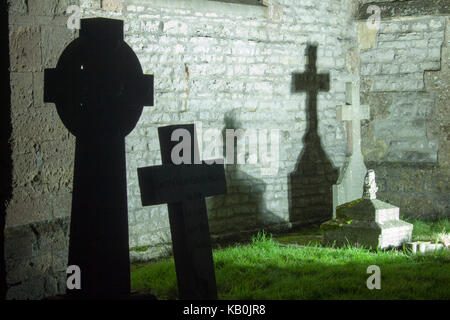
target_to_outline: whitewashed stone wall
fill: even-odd
[[[262,226],[288,226],[288,174],[293,171],[302,148],[302,139],[306,129],[305,94],[291,93],[293,72],[302,72],[305,68],[305,49],[308,42],[318,43],[318,71],[331,73],[331,91],[319,94],[318,105],[319,130],[324,148],[336,168],[344,162],[345,136],[343,124],[336,121],[335,106],[344,102],[344,82],[354,78],[356,67],[353,59],[356,46],[355,24],[352,20],[353,1],[277,1],[274,9],[281,13],[279,18],[269,16],[269,7],[231,4],[203,0],[189,1],[134,1],[124,1],[122,9],[104,10],[97,1],[82,1],[83,17],[98,16],[116,17],[125,20],[125,39],[137,54],[145,72],[155,74],[155,106],[146,108],[136,128],[127,138],[127,164],[130,234],[130,247],[153,246],[171,241],[166,205],[143,209],[141,204],[136,172],[137,167],[161,164],[157,131],[157,127],[177,123],[201,123],[204,130],[211,128],[225,129],[225,121],[234,128],[251,129],[280,129],[280,161],[278,174],[274,176],[260,176],[260,165],[227,165],[228,195],[210,198],[207,203],[212,234],[231,234],[253,230]],[[142,255],[153,255],[150,251]]]
[[[382,22],[381,27],[378,33],[375,47],[361,52],[361,76],[371,83],[369,91],[374,92],[392,92],[392,101],[387,112],[380,118],[374,119],[375,139],[385,141],[388,146],[386,158],[390,161],[429,162],[437,162],[438,140],[427,134],[427,123],[434,110],[434,96],[430,94],[422,94],[425,90],[424,71],[439,71],[441,67],[441,49],[445,34],[445,17],[425,17],[396,21]]]
[[[54,68],[64,47],[77,36],[77,32],[67,29],[67,7],[72,4],[81,6],[82,17],[110,17],[124,20],[126,41],[137,54],[145,73],[155,74],[155,106],[146,108],[136,128],[127,138],[127,164],[130,240],[132,259],[147,259],[165,254],[171,245],[166,205],[142,208],[136,174],[137,167],[161,164],[157,126],[181,123],[198,123],[205,130],[209,128],[280,129],[280,166],[276,176],[261,176],[260,165],[226,165],[228,194],[207,199],[208,213],[214,240],[248,234],[259,228],[273,229],[289,227],[290,222],[288,177],[294,170],[304,146],[303,139],[307,126],[304,93],[292,93],[292,73],[305,71],[305,49],[308,42],[318,43],[318,72],[331,74],[331,90],[318,96],[318,124],[322,147],[333,165],[338,168],[343,164],[346,138],[343,123],[336,121],[336,106],[345,103],[345,81],[357,79],[361,70],[362,102],[371,104],[371,119],[363,122],[362,148],[368,167],[376,169],[379,185],[379,198],[399,206],[402,214],[423,217],[449,216],[450,139],[449,135],[449,16],[423,16],[395,18],[383,21],[379,33],[366,32],[353,18],[357,4],[384,1],[323,0],[263,0],[270,7],[230,4],[205,0],[9,0],[9,17],[11,104],[12,131],[11,135],[12,193],[6,204],[5,256],[9,299],[40,298],[64,291],[73,168],[74,137],[69,134],[60,121],[54,105],[43,103],[43,69]],[[301,181],[314,183],[313,179]]]
[[[137,127],[127,138],[127,162],[130,240],[130,248],[149,246],[149,250],[133,250],[132,259],[146,259],[164,254],[170,246],[170,234],[166,206],[142,208],[136,174],[137,167],[161,164],[157,131],[158,126],[180,123],[201,123],[204,128],[280,129],[280,162],[278,175],[261,177],[259,165],[227,165],[228,195],[208,199],[208,211],[213,237],[243,234],[262,228],[279,228],[289,226],[288,174],[293,171],[303,147],[302,139],[306,129],[305,94],[291,92],[293,72],[303,72],[305,68],[305,49],[308,42],[316,42],[318,46],[318,72],[331,74],[331,92],[319,93],[318,104],[319,131],[323,147],[334,166],[338,167],[343,164],[345,145],[344,125],[336,120],[335,106],[344,102],[344,83],[358,75],[356,30],[352,10],[356,1],[346,0],[309,1],[277,0],[271,9],[261,6],[248,6],[201,0],[183,1],[135,0],[9,0],[11,78],[12,154],[12,198],[7,200],[5,245],[8,299],[40,298],[64,291],[67,255],[75,138],[64,128],[53,104],[43,103],[43,69],[55,67],[61,53],[70,41],[77,37],[77,31],[67,29],[67,7],[72,4],[81,6],[82,18],[100,16],[124,20],[126,41],[137,54],[145,72],[155,74],[155,106],[146,108]]]
[[[371,105],[371,120],[364,122],[362,144],[363,153],[368,166],[377,171],[378,180],[380,184],[379,197],[401,208],[401,215],[425,219],[431,219],[448,216],[450,212],[449,182],[450,178],[450,149],[448,133],[450,115],[449,94],[449,16],[439,16],[421,15],[419,11],[416,16],[402,17],[393,17],[383,20],[378,33],[369,33],[362,20],[359,24],[359,35],[361,50],[361,60],[362,100]]]

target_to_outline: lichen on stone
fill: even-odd
[[[321,231],[326,231],[335,230],[341,228],[345,225],[351,224],[353,220],[351,219],[347,219],[337,218],[328,221],[322,224],[321,225],[320,227]]]
[[[347,210],[363,200],[363,198],[360,198],[353,201],[345,203],[341,205],[336,208],[336,219],[340,219],[346,221],[351,220],[348,215],[347,212]]]

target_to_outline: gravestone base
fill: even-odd
[[[401,247],[403,243],[410,241],[412,230],[412,225],[402,221],[390,221],[385,223],[381,223],[362,221],[355,221],[350,224],[341,226],[333,230],[328,230],[324,232],[323,243],[329,245],[333,244],[340,247],[349,244],[356,246],[360,246],[384,249]]]
[[[359,199],[353,202],[345,204],[339,207],[336,213],[336,219],[329,220],[321,225],[324,234],[323,243],[326,245],[332,245],[341,246],[348,245],[384,249],[401,247],[406,242],[411,241],[413,225],[399,219],[399,208],[376,199]]]

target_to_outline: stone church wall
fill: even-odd
[[[305,111],[305,94],[291,92],[293,72],[303,72],[305,68],[305,49],[308,42],[318,43],[318,72],[330,73],[331,87],[329,92],[319,94],[318,103],[319,132],[322,146],[334,168],[342,165],[344,159],[345,133],[343,124],[336,121],[335,106],[344,102],[345,82],[358,76],[355,65],[356,33],[351,8],[357,9],[351,0],[304,1],[284,0],[266,2],[271,7],[232,4],[205,0],[181,1],[134,1],[9,0],[9,27],[11,71],[12,164],[12,198],[8,198],[5,237],[8,298],[38,298],[64,291],[75,140],[62,125],[54,105],[43,103],[43,72],[45,68],[54,68],[62,51],[69,42],[78,36],[78,31],[67,29],[68,6],[73,4],[81,7],[81,18],[99,16],[124,19],[125,40],[137,54],[145,72],[155,74],[155,106],[146,108],[136,128],[126,139],[130,240],[131,254],[133,259],[146,259],[163,254],[170,248],[170,234],[166,206],[142,208],[136,173],[138,167],[161,164],[156,127],[170,124],[195,122],[205,129],[278,129],[280,133],[279,170],[272,176],[261,176],[261,164],[227,165],[228,197],[216,197],[207,200],[211,231],[214,239],[233,237],[237,234],[249,234],[258,228],[275,229],[290,227],[288,174],[293,172],[303,147],[302,139],[307,126]]]
[[[303,147],[303,138],[307,126],[305,104],[306,94],[292,92],[292,72],[304,72],[306,43],[314,41],[318,44],[318,72],[331,74],[331,92],[319,93],[319,131],[322,146],[332,165],[338,168],[344,161],[345,133],[343,124],[336,121],[335,106],[344,102],[345,81],[355,78],[358,70],[355,66],[356,34],[351,12],[352,2],[346,1],[276,1],[274,7],[229,4],[215,1],[140,1],[134,0],[117,7],[102,8],[98,1],[82,2],[83,16],[119,17],[125,20],[125,39],[140,58],[145,73],[155,73],[155,106],[146,108],[136,128],[127,138],[127,164],[130,234],[130,246],[142,249],[130,254],[138,259],[145,259],[161,253],[170,247],[170,234],[166,205],[142,208],[136,174],[137,167],[161,164],[157,128],[168,124],[196,122],[206,133],[206,129],[280,129],[279,170],[275,175],[262,176],[260,164],[226,165],[228,194],[207,199],[209,221],[213,239],[219,241],[234,239],[238,236],[247,236],[262,227],[271,230],[289,228],[292,222],[302,224],[302,215],[293,216],[289,206],[293,198],[310,196],[307,189],[290,194],[289,174],[294,171]],[[326,197],[331,197],[330,193],[316,196],[320,203]],[[321,189],[328,190],[331,184],[327,182]],[[327,173],[322,169],[322,178]]]
[[[449,68],[449,31],[449,3],[444,1],[411,1],[408,11],[400,1],[392,1],[382,13],[383,20],[377,33],[370,32],[365,26],[365,20],[359,21],[359,36],[361,65],[360,70],[362,85],[362,101],[371,105],[371,121],[365,121],[362,131],[362,149],[367,166],[376,170],[380,198],[400,207],[403,216],[427,219],[449,216],[450,191],[449,187],[450,166],[449,122],[450,118],[449,87],[450,83]],[[374,1],[363,1],[368,4]]]
[[[45,68],[54,68],[63,49],[79,32],[67,28],[67,7],[72,4],[80,7],[82,18],[98,16],[124,19],[125,40],[137,54],[145,73],[155,74],[155,106],[146,108],[136,128],[126,139],[130,243],[132,260],[147,259],[165,254],[170,248],[170,234],[166,205],[142,208],[136,173],[137,167],[161,164],[157,127],[172,124],[194,122],[206,129],[278,129],[280,133],[279,168],[275,175],[261,175],[261,164],[226,165],[228,195],[207,199],[208,213],[213,240],[221,241],[247,235],[260,228],[278,230],[311,222],[292,212],[292,203],[313,197],[320,202],[330,196],[325,163],[335,168],[342,166],[345,155],[346,134],[344,124],[336,120],[336,106],[345,103],[345,81],[358,79],[360,69],[363,83],[362,102],[371,103],[371,120],[364,123],[362,147],[368,166],[376,170],[380,186],[379,198],[400,206],[404,215],[428,217],[448,214],[448,111],[448,16],[421,15],[395,18],[385,21],[375,38],[354,21],[358,3],[348,0],[287,0],[265,1],[270,7],[232,4],[203,0],[182,1],[178,0],[10,0],[9,19],[12,136],[10,142],[12,153],[12,196],[8,199],[6,212],[5,251],[9,299],[20,298],[36,299],[64,291],[75,140],[62,125],[54,105],[43,103],[43,72]],[[315,146],[324,152],[326,159],[314,169],[317,177],[307,177],[309,183],[325,191],[311,195],[307,187],[293,190],[288,177],[295,171],[304,147],[304,135],[308,126],[306,114],[306,94],[292,92],[292,73],[305,71],[307,42],[318,43],[318,73],[330,73],[330,91],[318,95],[318,131],[321,143]],[[392,63],[399,58],[403,63]]]
[[[68,29],[66,25],[67,19],[65,11],[70,4],[80,4],[76,1],[10,0],[9,5],[9,30],[12,133],[10,139],[12,166],[12,197],[7,199],[6,212],[5,249],[7,292],[7,299],[36,299],[64,291],[65,287],[65,271],[67,263],[68,231],[71,200],[74,148],[75,139],[68,132],[62,124],[57,114],[55,105],[43,103],[43,72],[45,68],[55,67],[58,58],[65,46],[77,36],[77,32]]]

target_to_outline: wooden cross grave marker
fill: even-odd
[[[138,168],[138,174],[142,203],[145,206],[155,205],[167,203],[172,237],[172,242],[180,300],[217,299],[217,292],[206,206],[205,197],[227,193],[224,166],[216,161],[212,164],[195,164],[199,158],[199,153],[194,125],[189,125],[177,125],[158,128],[159,138],[163,165],[142,168]],[[190,155],[190,163],[175,165],[171,153],[177,142],[172,140],[172,133],[177,130],[185,130],[189,137]]]

